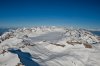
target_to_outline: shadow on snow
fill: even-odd
[[[20,51],[22,50],[16,49],[18,50],[12,49],[7,50],[10,51],[12,53],[17,54],[19,58],[21,63],[26,66],[41,66],[39,64],[32,60],[32,57],[29,53],[25,52]]]

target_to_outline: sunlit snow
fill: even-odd
[[[20,65],[20,66],[24,65],[21,61],[20,57],[19,59],[19,52],[15,53],[10,52],[9,49],[14,49],[15,51],[20,50],[21,50],[20,53],[29,53],[32,57],[31,57],[33,61],[37,63],[41,66],[100,66],[100,36],[95,35],[88,31],[89,30],[77,29],[71,29],[60,27],[35,27],[31,28],[22,28],[14,30],[10,31],[12,32],[7,32],[0,36],[0,66],[13,66]],[[29,57],[24,57],[24,59],[27,59]],[[23,54],[20,54],[21,55]]]

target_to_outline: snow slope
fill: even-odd
[[[41,66],[100,66],[100,37],[95,35],[90,32],[86,30],[80,29],[69,29],[60,27],[56,27],[55,26],[51,27],[39,27],[27,28],[23,28],[4,33],[1,37],[0,35],[0,66],[15,66],[19,64],[17,63],[21,63],[20,60],[20,59],[17,54],[14,54],[8,51],[9,48],[19,49],[23,52],[27,52],[30,53],[33,58],[31,59],[33,60],[39,64]],[[19,65],[21,66],[23,64]],[[4,60],[1,60],[2,59]]]

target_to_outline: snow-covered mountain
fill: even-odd
[[[20,55],[16,54],[13,53],[8,50],[10,49],[17,50],[21,50],[21,52],[25,52],[29,53],[32,57],[32,61],[33,60],[41,66],[100,66],[100,36],[97,36],[93,34],[87,30],[81,29],[71,29],[59,27],[51,26],[53,27],[47,27],[43,26],[43,27],[24,28],[22,28],[10,31],[11,32],[6,32],[1,36],[0,37],[0,66],[20,66],[24,65],[21,61]],[[26,57],[25,58],[28,60]],[[31,66],[33,65],[28,65]]]

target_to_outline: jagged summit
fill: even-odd
[[[15,30],[11,30],[10,32],[5,32],[1,37],[0,35],[0,40],[3,41],[7,39],[15,37],[19,38],[24,36],[25,38],[25,36],[30,37],[32,37],[36,35],[40,35],[45,34],[51,32],[60,32],[63,34],[61,35],[65,37],[64,38],[71,40],[81,41],[89,43],[91,42],[92,43],[98,42],[100,41],[96,38],[98,37],[87,30],[83,29],[70,29],[58,27],[53,26],[51,27],[41,26],[43,27],[39,27],[27,28],[19,28]]]
[[[2,60],[0,60],[0,63],[3,63],[0,66],[14,66],[21,62],[20,61],[18,57],[15,55],[9,52],[8,49],[12,48],[17,49],[19,49],[24,52],[29,52],[35,59],[35,61],[41,65],[46,66],[79,66],[91,66],[91,64],[95,66],[99,66],[100,64],[98,61],[100,61],[100,56],[99,58],[100,52],[99,54],[100,44],[100,37],[93,34],[87,30],[83,29],[76,29],[72,28],[70,29],[62,27],[58,27],[54,26],[50,27],[43,26],[41,27],[23,28],[19,28],[15,30],[11,30],[10,32],[6,32],[1,36],[0,37],[0,59],[4,59]],[[94,60],[95,64],[90,60]],[[13,59],[10,58],[13,56]],[[9,60],[11,61],[8,61]]]

